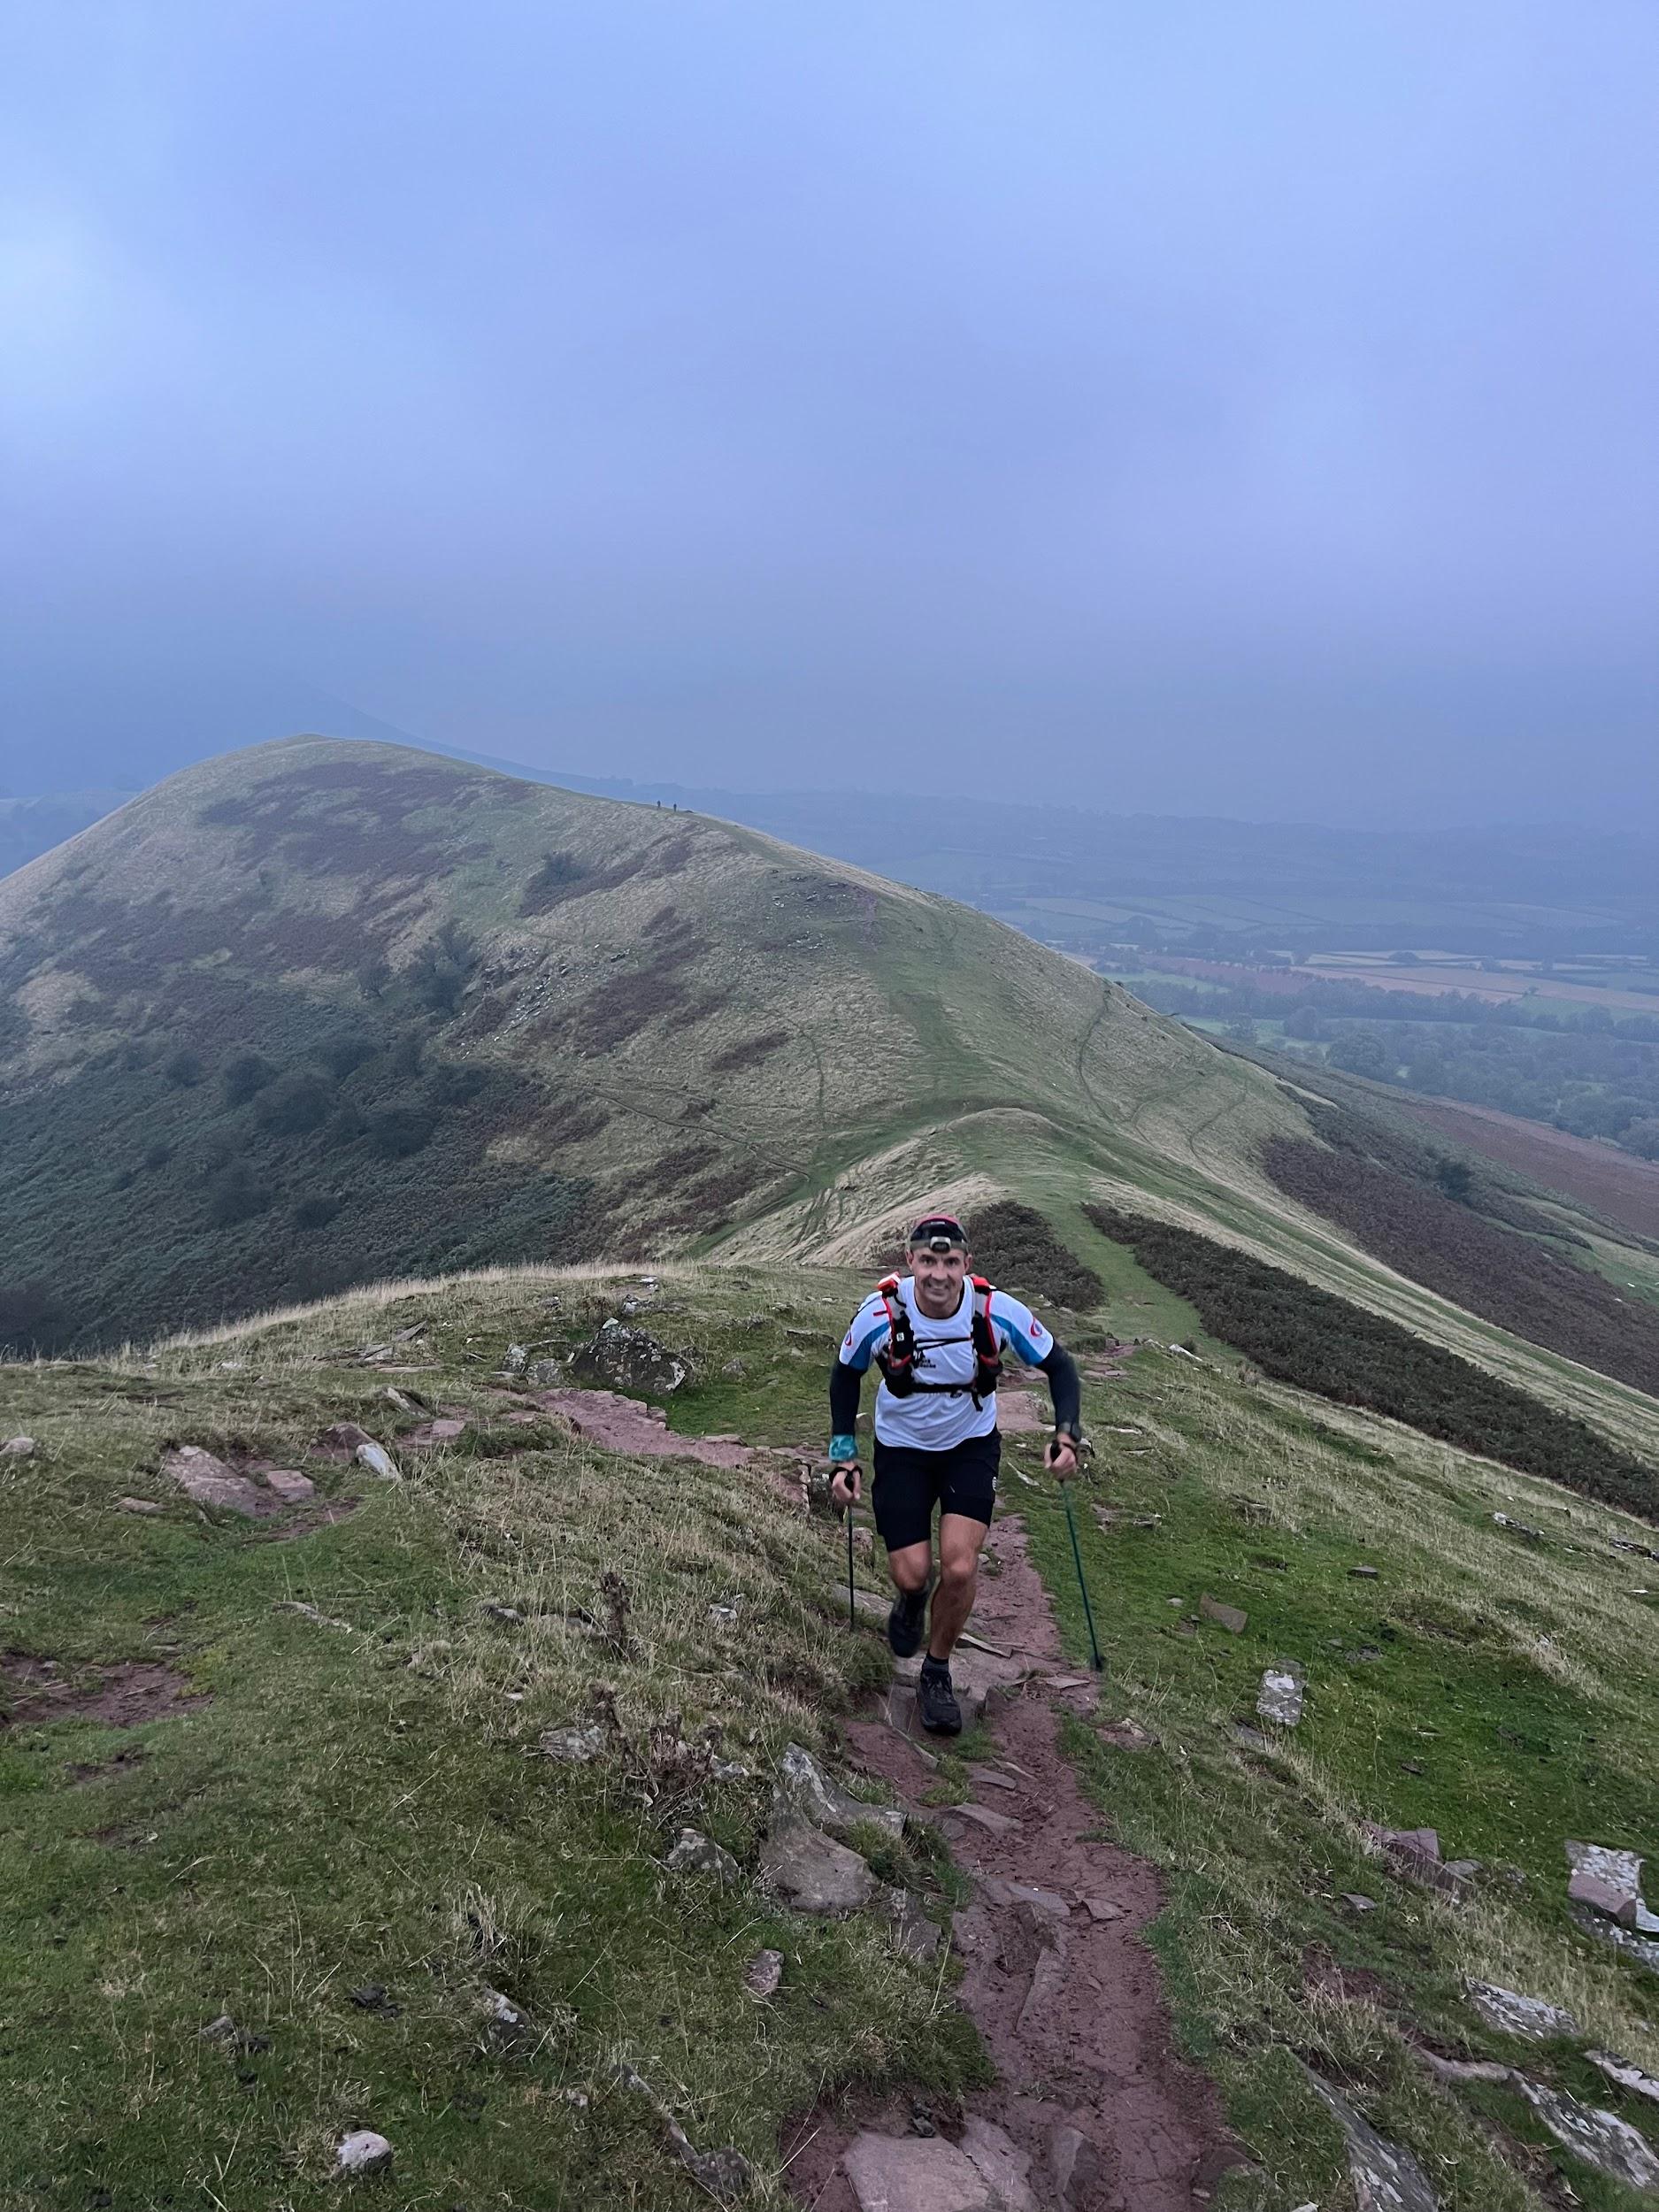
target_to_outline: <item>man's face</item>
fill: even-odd
[[[960,1303],[970,1257],[964,1247],[956,1244],[941,1252],[927,1246],[911,1247],[910,1256],[918,1303],[923,1310],[937,1317],[945,1317],[956,1311]]]

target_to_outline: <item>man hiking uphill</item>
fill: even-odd
[[[898,1594],[887,1623],[889,1645],[900,1658],[912,1655],[928,1631],[918,1694],[922,1725],[932,1732],[955,1735],[963,1724],[949,1672],[949,1658],[972,1610],[979,1552],[994,1512],[1000,1452],[995,1389],[1002,1360],[1007,1352],[1048,1375],[1056,1421],[1045,1463],[1064,1482],[1076,1474],[1081,1388],[1074,1363],[1025,1305],[970,1273],[966,1235],[956,1217],[941,1214],[920,1220],[908,1240],[911,1275],[888,1278],[859,1308],[830,1376],[832,1499],[842,1509],[859,1499],[861,1480],[855,1430],[864,1376],[873,1360],[882,1373],[874,1411],[872,1509]],[[934,1507],[940,1509],[938,1576],[928,1612]]]

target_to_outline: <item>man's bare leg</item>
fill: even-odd
[[[888,1567],[895,1588],[907,1594],[926,1589],[932,1563],[932,1546],[930,1541],[925,1541],[888,1552]]]
[[[976,1594],[979,1555],[988,1529],[984,1524],[968,1516],[942,1514],[939,1528],[940,1570],[938,1582],[933,1595],[929,1624],[928,1659],[946,1664],[971,1615]],[[926,1573],[926,1547],[914,1547],[895,1558],[902,1556],[908,1559],[911,1553],[921,1553]]]

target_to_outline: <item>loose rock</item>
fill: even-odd
[[[545,1731],[539,1740],[537,1749],[541,1755],[560,1764],[578,1765],[590,1763],[601,1755],[605,1747],[606,1737],[603,1728],[596,1723],[578,1723],[555,1727]]]
[[[159,1471],[171,1479],[197,1504],[234,1512],[249,1518],[257,1517],[261,1509],[260,1494],[254,1484],[199,1446],[187,1445],[162,1453]]]
[[[1087,2203],[1098,2189],[1102,2177],[1099,2151],[1088,2137],[1068,2123],[1055,2127],[1048,2142],[1048,2162],[1056,2192],[1063,2206]]]
[[[24,1434],[16,1434],[0,1443],[0,1455],[24,1458],[33,1455],[37,1448],[35,1439]]]
[[[1644,1859],[1633,1851],[1570,1841],[1564,1846],[1571,1870],[1568,1893],[1571,1901],[1589,1906],[1617,1921],[1621,1926],[1644,1935],[1659,1934],[1659,1917],[1647,1909],[1640,1894]]]
[[[1021,1824],[1016,1819],[971,1802],[964,1802],[947,1809],[944,1818],[965,1821],[997,1836],[1016,1832]]]
[[[931,1960],[937,1953],[941,1939],[940,1928],[909,1891],[884,1886],[883,1907],[893,1929],[894,1947],[902,1955],[922,1962]]]
[[[1099,1740],[1110,1747],[1127,1752],[1137,1753],[1145,1751],[1156,1746],[1157,1739],[1131,1717],[1126,1717],[1118,1722],[1102,1725],[1097,1732]]]
[[[699,1875],[711,1879],[721,1886],[730,1886],[741,1878],[741,1870],[733,1856],[707,1837],[688,1827],[683,1828],[664,1863],[671,1872],[682,1875]]]
[[[1619,2086],[1655,2104],[1659,2104],[1659,2081],[1629,2062],[1607,2052],[1594,2050],[1587,2054],[1590,2060],[1610,2080]]]
[[[1546,2126],[1563,2146],[1602,2174],[1640,2191],[1659,2186],[1659,2158],[1640,2131],[1611,2112],[1582,2105],[1567,2093],[1555,2091],[1517,2074],[1513,2081]]]
[[[888,2137],[866,2131],[855,2138],[842,2155],[841,2164],[862,2212],[1001,2212],[985,2176],[965,2154],[943,2138]]]
[[[310,1479],[296,1471],[286,1470],[273,1470],[266,1472],[264,1478],[266,1486],[287,1503],[300,1503],[314,1495],[315,1486]]]
[[[1029,2182],[1031,2159],[1003,2129],[973,2113],[964,2120],[958,2146],[988,2184],[994,2203],[1006,2208],[1006,2212],[1040,2212]]]
[[[1544,1532],[1517,1521],[1502,1511],[1494,1511],[1491,1517],[1494,1525],[1530,1542],[1541,1543],[1546,1540]]]
[[[384,1480],[400,1482],[402,1478],[390,1455],[382,1446],[371,1439],[357,1446],[354,1455],[355,1462]]]
[[[1256,1706],[1258,1715],[1281,1726],[1294,1727],[1299,1724],[1303,1710],[1303,1680],[1300,1671],[1293,1667],[1279,1667],[1263,1670]]]
[[[1398,1831],[1365,1822],[1363,1831],[1379,1846],[1395,1873],[1417,1885],[1456,1898],[1466,1895],[1479,1870],[1479,1862],[1469,1859],[1442,1862],[1440,1836],[1432,1828]]]
[[[1464,1984],[1474,2008],[1486,2024],[1502,2032],[1540,2040],[1559,2036],[1576,2036],[1580,2029],[1571,2014],[1542,2000],[1471,1978]]]
[[[874,1894],[875,1878],[863,1858],[799,1816],[792,1816],[774,1824],[761,1853],[760,1871],[767,1883],[794,1910],[833,1917],[866,1905]]]
[[[364,2129],[351,2131],[337,2145],[336,2165],[342,2173],[353,2175],[367,2173],[385,2169],[393,2160],[393,2147],[388,2139],[374,2131]]]
[[[730,2203],[748,2193],[754,2180],[754,2168],[742,2154],[731,2147],[706,2153],[698,2152],[662,2100],[631,2064],[618,2064],[615,2075],[622,2086],[647,2098],[661,2122],[672,2148],[696,2184],[720,2202]]]
[[[627,1394],[654,1399],[672,1394],[684,1384],[691,1371],[686,1361],[671,1352],[647,1332],[613,1318],[604,1323],[593,1339],[572,1355],[569,1368],[573,1376]]]
[[[1303,2077],[1332,2112],[1344,2135],[1359,2212],[1439,2212],[1438,2200],[1420,2168],[1409,2152],[1382,2138],[1343,2097],[1303,2064]]]
[[[745,1970],[743,1978],[746,1989],[758,2001],[765,2001],[774,1994],[781,1984],[785,1955],[779,1950],[763,1949],[755,1955]]]
[[[860,1824],[874,1824],[896,1838],[902,1832],[903,1813],[899,1808],[860,1801],[825,1775],[808,1750],[794,1743],[786,1747],[781,1759],[772,1811],[772,1822],[787,1821],[792,1815],[841,1837]]]
[[[1242,1634],[1248,1624],[1248,1615],[1244,1610],[1218,1601],[1206,1594],[1200,1596],[1199,1607],[1200,1614],[1219,1625],[1233,1635]]]
[[[122,1496],[117,1500],[118,1509],[126,1512],[150,1515],[158,1515],[166,1509],[161,1502],[131,1496]]]

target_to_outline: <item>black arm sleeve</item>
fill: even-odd
[[[1049,1379],[1056,1428],[1078,1427],[1080,1424],[1080,1380],[1076,1364],[1070,1354],[1056,1342],[1040,1365]]]
[[[832,1434],[852,1434],[856,1429],[864,1374],[837,1360],[832,1365],[829,1381],[829,1392]]]

